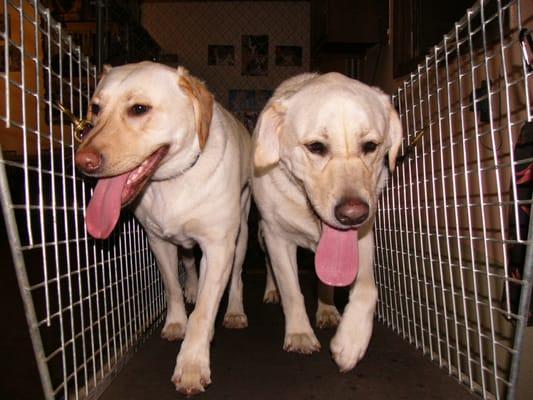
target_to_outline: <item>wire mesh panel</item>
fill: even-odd
[[[56,104],[60,103],[80,117],[84,114],[97,81],[96,70],[52,19],[48,11],[40,7],[37,1],[3,0],[0,8],[2,51],[0,55],[1,124],[0,183],[2,206],[15,267],[46,398],[84,398],[96,396],[161,316],[165,305],[159,274],[142,229],[131,216],[124,216],[119,229],[107,241],[94,241],[87,234],[84,222],[85,205],[92,192],[92,184],[81,177],[74,167],[75,142],[73,130]]]
[[[533,161],[532,156],[517,159],[516,145],[525,139],[525,130],[531,129],[531,71],[522,57],[519,39],[522,17],[519,1],[486,1],[477,4],[463,17],[398,89],[394,99],[402,121],[406,143],[418,142],[409,154],[395,171],[383,195],[376,221],[376,277],[380,294],[378,309],[379,318],[472,390],[487,398],[513,397],[521,338],[528,315],[527,304],[531,292],[532,236],[518,228],[519,211],[531,209],[531,197],[522,201],[516,193],[523,181],[517,173]],[[526,254],[523,275],[512,274],[510,251],[513,246],[522,246]],[[513,296],[517,288],[522,295],[521,304]]]

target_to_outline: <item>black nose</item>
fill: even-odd
[[[365,221],[369,214],[369,208],[368,204],[354,198],[349,198],[343,200],[336,205],[335,210],[335,216],[338,221],[342,224],[346,226],[352,226],[361,224]]]

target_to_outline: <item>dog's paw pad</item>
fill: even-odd
[[[245,314],[237,313],[230,313],[225,315],[223,323],[223,326],[230,329],[242,329],[247,327],[248,326],[248,322],[247,317]]]
[[[323,309],[317,312],[316,319],[316,326],[321,329],[324,329],[337,327],[341,319],[340,313],[334,307],[330,307],[332,308]]]
[[[180,323],[166,323],[161,332],[161,338],[171,341],[175,341],[183,339],[185,335],[185,325]]]
[[[284,350],[290,352],[295,352],[303,354],[310,354],[314,352],[320,351],[320,344],[317,339],[315,335],[311,332],[312,333],[303,333],[287,334],[285,338],[284,345]]]
[[[177,391],[188,396],[195,395],[204,392],[206,387],[211,383],[209,369],[203,368],[196,364],[191,364],[193,365],[186,366],[175,372],[171,380],[174,384]]]
[[[280,303],[280,296],[278,291],[276,290],[270,290],[264,294],[263,302],[269,304],[276,304]]]

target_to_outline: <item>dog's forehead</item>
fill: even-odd
[[[170,68],[159,64],[148,62],[133,64],[129,64],[113,68],[105,74],[95,90],[95,97],[115,97],[125,93],[141,93],[147,96],[153,96],[162,97],[172,93],[171,88],[177,86],[177,78],[176,71]]]
[[[383,132],[386,121],[386,111],[378,93],[371,88],[358,82],[354,85],[352,80],[344,81],[338,82],[319,81],[303,88],[290,99],[288,106],[287,115],[293,122],[297,120],[299,125],[295,127],[299,135],[311,134],[319,130],[340,130],[363,134],[367,131],[372,130],[379,133]]]

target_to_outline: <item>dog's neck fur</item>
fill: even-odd
[[[322,229],[322,221],[312,204],[302,181],[293,174],[281,159],[278,163],[280,170],[295,186],[302,194],[306,201],[306,204],[311,213],[314,217],[316,223],[319,229],[319,235]]]
[[[166,179],[159,180],[150,182],[143,193],[139,196],[134,209],[135,215],[147,230],[162,238],[173,243],[190,246],[191,240],[196,240],[197,234],[196,228],[199,218],[197,214],[198,204],[207,201],[208,195],[204,188],[213,186],[219,169],[227,156],[226,152],[230,149],[228,135],[223,131],[224,124],[219,121],[221,116],[216,111],[213,116],[210,133],[205,146],[201,151],[197,145],[191,146],[189,153],[190,157],[187,164],[183,167],[174,169],[175,173]],[[181,188],[195,188],[199,183],[203,185],[201,190],[197,190],[193,194],[189,194]],[[153,208],[152,204],[157,200],[162,207]],[[168,192],[174,193],[169,197]]]
[[[163,181],[176,179],[191,171],[196,165],[203,164],[205,169],[205,164],[214,164],[215,167],[224,155],[226,144],[226,140],[222,137],[217,137],[216,132],[221,128],[219,120],[218,110],[215,108],[212,118],[210,132],[206,144],[202,150],[197,141],[187,149],[182,151],[181,157],[190,160],[188,164],[181,166],[174,165],[176,162],[171,160],[168,164],[160,166],[164,171],[161,177],[156,173],[151,181]],[[217,152],[219,152],[219,157],[217,158]]]
[[[183,175],[186,172],[195,166],[199,159],[201,154],[201,151],[199,151],[194,158],[191,164],[190,164],[184,168],[180,171],[179,171],[177,176]]]
[[[280,170],[286,175],[288,179],[298,187],[307,198],[307,196],[303,183],[300,179],[295,176],[285,164],[281,159],[278,163]]]

